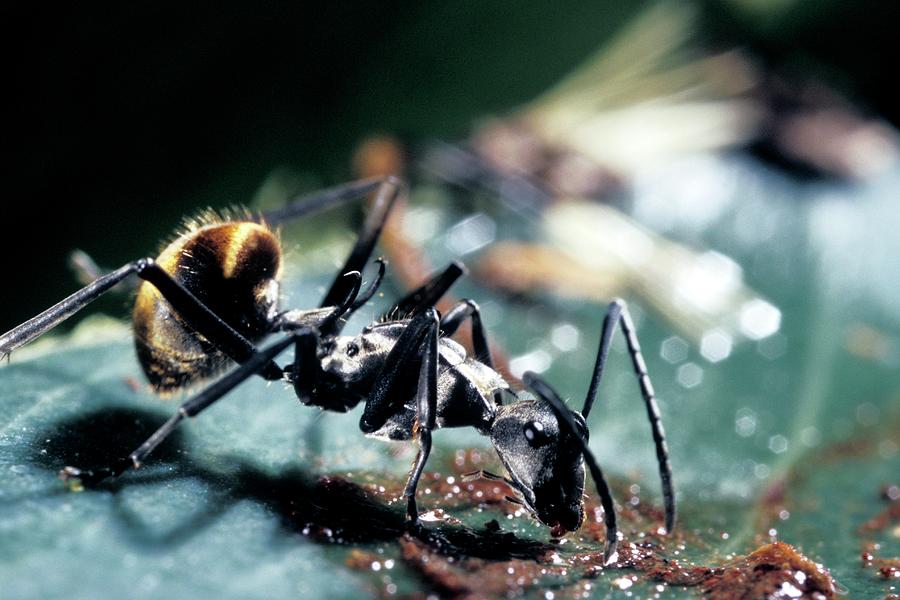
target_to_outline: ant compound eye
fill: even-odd
[[[531,447],[536,448],[546,445],[550,442],[549,434],[545,430],[543,424],[537,421],[532,421],[527,423],[523,427],[523,434]]]
[[[348,357],[352,357],[359,353],[359,347],[356,343],[350,342],[346,348],[346,353]]]

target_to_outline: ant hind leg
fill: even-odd
[[[217,315],[172,277],[151,258],[144,258],[129,263],[100,277],[85,287],[0,337],[0,357],[7,356],[16,349],[40,336],[75,314],[133,274],[153,285],[183,319],[232,360],[242,363],[255,354],[256,347]],[[270,379],[279,379],[281,374],[276,365],[270,364],[263,368],[259,374]]]
[[[141,259],[127,264],[98,278],[68,297],[32,318],[0,336],[0,357],[6,357],[18,348],[35,339],[64,321],[104,294],[131,275],[139,272],[153,262],[151,259]]]
[[[284,338],[257,352],[242,364],[209,386],[193,397],[182,403],[177,412],[130,454],[117,460],[111,465],[89,470],[68,466],[60,471],[60,478],[68,482],[76,479],[82,483],[92,485],[111,477],[117,477],[130,468],[138,469],[144,460],[171,434],[184,419],[195,416],[220,399],[239,385],[264,369],[282,352],[291,345],[295,345],[299,354],[309,354],[304,351],[315,347],[316,334],[310,330],[300,330]]]

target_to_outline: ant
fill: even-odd
[[[523,505],[558,537],[579,528],[584,518],[583,499],[586,462],[600,495],[607,533],[604,554],[608,563],[617,545],[617,531],[614,501],[604,476],[588,446],[587,418],[594,401],[616,327],[621,324],[651,425],[663,487],[666,531],[674,527],[675,505],[667,447],[654,393],[626,305],[619,299],[608,305],[591,383],[581,413],[570,410],[550,386],[533,373],[525,373],[523,383],[537,397],[521,399],[495,369],[477,303],[464,299],[441,317],[434,305],[465,270],[457,261],[397,302],[380,322],[366,326],[358,336],[340,335],[348,317],[372,298],[385,273],[385,261],[377,258],[378,274],[363,290],[361,272],[370,259],[377,239],[404,184],[392,176],[340,185],[292,202],[281,209],[260,215],[209,216],[194,222],[156,257],[139,259],[103,275],[79,291],[0,337],[0,356],[6,355],[57,325],[131,275],[141,278],[132,315],[137,358],[155,392],[166,394],[182,390],[222,372],[234,362],[239,365],[182,404],[178,411],[132,453],[107,466],[90,470],[67,466],[59,474],[64,481],[94,484],[137,467],[186,418],[195,416],[250,377],[288,381],[302,404],[344,413],[364,401],[359,427],[365,435],[386,440],[417,440],[419,449],[404,492],[408,523],[419,525],[415,491],[431,450],[434,428],[472,426],[489,437],[510,477],[504,477]],[[374,202],[353,247],[318,308],[280,311],[278,304],[281,249],[274,225],[374,192]],[[474,356],[467,356],[462,346],[449,338],[467,319],[472,321]],[[282,368],[273,361],[292,345],[294,360]],[[273,332],[284,336],[261,350],[254,345]],[[481,470],[482,477],[502,478]]]

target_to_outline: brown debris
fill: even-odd
[[[858,532],[862,535],[881,532],[900,520],[900,497],[894,495],[890,492],[891,488],[895,488],[898,486],[890,486],[881,494],[889,502],[888,506],[860,526]]]
[[[762,546],[749,555],[737,558],[720,566],[687,566],[677,561],[664,557],[659,546],[654,543],[632,544],[620,544],[617,561],[613,567],[633,569],[644,574],[649,579],[670,585],[700,588],[705,596],[719,600],[740,600],[744,599],[794,597],[802,593],[804,598],[833,598],[836,592],[836,585],[827,570],[800,554],[791,546],[781,541]],[[602,571],[602,552],[578,555],[573,562],[580,562],[588,567],[588,575]]]
[[[533,542],[528,547],[512,548],[525,542],[493,521],[487,522],[483,530],[468,529],[450,515],[456,509],[490,505],[508,513],[521,508],[505,499],[511,490],[503,480],[488,476],[472,479],[465,475],[497,467],[493,454],[477,449],[460,450],[452,457],[448,475],[436,472],[424,473],[419,487],[424,503],[431,507],[439,524],[430,524],[420,533],[402,532],[398,537],[401,561],[421,578],[423,593],[436,593],[441,597],[474,600],[499,597],[514,597],[538,590],[552,590],[557,598],[583,597],[602,586],[625,590],[635,583],[652,582],[660,585],[696,588],[703,596],[719,600],[737,600],[763,598],[834,598],[838,587],[827,569],[799,553],[795,548],[784,542],[765,543],[752,553],[718,564],[704,565],[673,557],[672,549],[683,550],[687,534],[677,530],[673,536],[661,534],[662,511],[651,503],[641,501],[639,487],[617,484],[614,490],[621,503],[617,510],[625,539],[620,542],[613,564],[605,565],[602,551],[578,552],[566,551],[567,546]],[[601,508],[588,496],[585,507],[587,519],[570,544],[605,541]],[[385,556],[353,549],[345,564],[364,573],[373,571],[373,563],[389,560]],[[900,565],[893,559],[885,561],[870,555],[871,564],[883,579],[896,579]],[[784,484],[773,485],[766,495],[769,502],[783,503]],[[380,598],[397,596],[379,584]],[[388,496],[399,490],[381,488],[375,495]],[[597,581],[597,577],[609,570],[617,576]],[[470,552],[475,546],[484,550],[480,555]],[[886,499],[894,492],[882,490]],[[465,546],[456,544],[465,537]],[[700,543],[691,536],[691,544]]]
[[[894,526],[900,519],[900,485],[883,485],[879,495],[889,505],[877,514],[862,524],[857,531],[860,536],[872,536],[884,532],[890,527]],[[890,581],[900,580],[900,557],[893,557],[885,558],[877,556],[877,552],[882,546],[869,537],[864,537],[862,542],[861,565],[864,569],[874,568],[878,577]]]
[[[405,535],[400,541],[403,560],[432,586],[446,596],[471,600],[518,595],[526,590],[546,584],[548,578],[559,578],[566,574],[567,566],[547,564],[543,560],[535,561],[512,560],[506,561],[489,561],[471,558],[462,559],[439,554],[418,539]]]
[[[900,580],[900,558],[892,558],[890,559],[874,559],[873,565],[878,568],[878,573],[881,578],[887,580]]]
[[[563,144],[556,144],[543,137],[532,125],[524,120],[493,120],[481,126],[471,138],[471,145],[477,153],[493,170],[510,177],[524,176],[538,183],[557,197],[570,195],[603,198],[621,190],[625,184],[625,177],[613,169],[600,164],[592,158],[570,149]]]
[[[623,570],[623,575],[608,584],[614,586],[628,585],[642,579],[673,586],[696,587],[706,597],[725,600],[790,597],[822,599],[834,597],[837,586],[826,569],[812,561],[784,542],[765,544],[749,555],[736,558],[721,565],[696,565],[670,558],[666,547],[681,544],[680,539],[663,535],[652,525],[661,522],[661,511],[648,503],[636,502],[620,490],[619,497],[628,498],[619,511],[624,532],[631,528],[636,542],[620,541],[614,564],[604,565],[602,550],[572,554],[559,553],[550,546],[527,559],[493,560],[453,554],[417,536],[404,535],[399,539],[403,561],[417,573],[431,589],[446,597],[472,599],[520,595],[532,589],[547,587],[558,591],[562,597],[575,596],[597,585],[591,581],[608,569]],[[441,501],[440,506],[451,511],[455,508],[494,504],[509,514],[518,509],[517,505],[507,502],[505,496],[511,491],[505,481],[488,478],[466,480],[461,476],[452,478],[434,472],[424,474],[420,488],[425,497]],[[589,500],[585,506],[588,517],[580,533],[591,541],[604,541],[605,535],[600,508]],[[454,466],[459,473],[490,465],[479,450],[460,451]],[[871,557],[882,578],[898,577],[897,563]],[[367,571],[378,556],[354,551],[347,562]],[[444,525],[456,526],[460,523],[436,509],[435,513]],[[501,535],[498,525],[488,523],[485,534]]]
[[[707,597],[719,600],[737,600],[761,598],[787,598],[800,597],[824,600],[835,596],[837,586],[826,569],[800,554],[790,545],[780,542],[764,545],[751,554],[714,567],[683,564],[662,555],[662,547],[654,542],[638,544],[620,543],[616,563],[604,566],[602,552],[581,553],[564,558],[552,551],[533,561],[514,560],[496,561],[446,556],[437,552],[418,539],[406,535],[400,541],[404,561],[412,568],[434,589],[449,597],[471,599],[521,595],[530,589],[543,586],[569,592],[584,588],[586,580],[594,579],[607,569],[628,569],[636,571],[647,579],[673,586],[696,587]],[[610,585],[626,585],[639,580],[637,576],[622,575]],[[576,581],[567,580],[566,575],[576,574]]]
[[[476,506],[498,506],[507,514],[514,514],[520,506],[508,501],[507,497],[514,496],[514,491],[505,481],[481,477],[460,479],[455,477],[449,478],[437,473],[424,473],[419,484],[420,494],[429,505],[439,505],[446,509]]]
[[[370,569],[372,564],[380,561],[381,557],[374,553],[361,550],[354,548],[349,553],[345,561],[345,565],[351,569],[363,571]]]
[[[797,552],[793,547],[783,542],[775,542],[761,547],[749,555],[727,563],[724,567],[714,569],[712,574],[702,584],[705,594],[715,599],[787,598],[799,591],[804,597],[815,598],[831,598],[835,596],[837,588],[834,581],[826,569]]]

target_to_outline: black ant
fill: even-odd
[[[238,366],[182,404],[177,412],[130,455],[109,466],[90,470],[65,466],[60,477],[92,484],[137,467],[187,416],[192,418],[252,375],[291,383],[300,403],[342,413],[365,401],[359,427],[366,435],[387,440],[418,440],[419,450],[404,492],[409,524],[418,525],[415,491],[431,449],[431,433],[434,428],[472,426],[489,437],[510,477],[505,478],[526,508],[558,536],[579,528],[584,518],[585,461],[599,490],[607,533],[605,556],[609,561],[617,544],[616,516],[610,489],[588,446],[587,416],[593,403],[617,324],[623,329],[652,429],[663,487],[667,532],[673,529],[675,517],[674,497],[665,439],[653,391],[626,306],[621,300],[613,301],[606,314],[591,384],[581,413],[570,411],[552,388],[532,372],[524,375],[523,382],[537,397],[504,404],[504,396],[518,397],[494,367],[477,304],[470,300],[461,301],[442,317],[433,305],[465,270],[456,262],[395,304],[382,322],[366,326],[358,336],[340,336],[346,318],[372,298],[385,272],[385,263],[379,258],[377,277],[363,291],[361,275],[403,183],[391,177],[348,184],[320,192],[262,216],[222,217],[196,222],[156,257],[137,260],[106,274],[59,303],[0,337],[0,356],[6,355],[60,323],[133,273],[142,279],[134,306],[133,323],[137,357],[154,390],[161,393],[177,391],[217,374],[234,361]],[[374,204],[347,259],[317,309],[280,311],[278,305],[281,248],[272,225],[374,192]],[[472,321],[474,358],[450,338],[467,318]],[[293,362],[281,368],[273,360],[291,345],[295,349]],[[261,350],[254,345],[272,332],[285,336]]]

